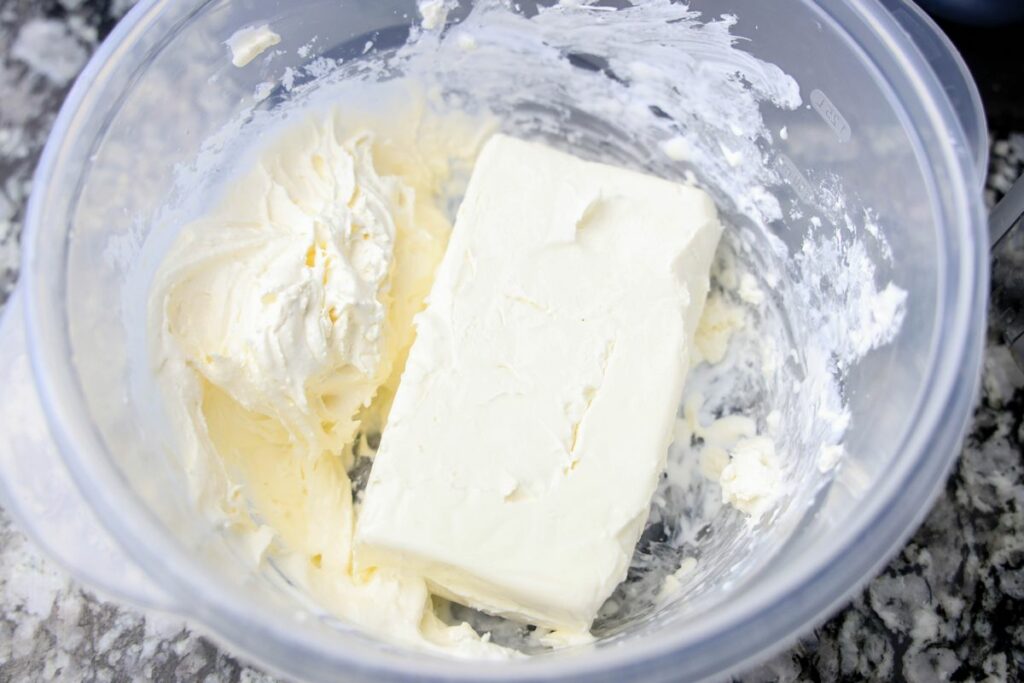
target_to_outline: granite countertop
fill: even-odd
[[[844,680],[975,681],[1019,680],[1024,670],[1024,471],[1021,444],[1024,433],[1024,380],[1003,345],[989,342],[982,394],[960,461],[922,527],[876,579],[848,605],[790,649],[739,678],[752,681]],[[257,681],[273,679],[223,651],[175,617],[143,613],[96,596],[42,556],[0,510],[0,680],[163,680]],[[98,43],[130,6],[133,0],[0,0],[0,303],[7,299],[17,275],[19,232],[33,167],[67,88]],[[995,140],[987,198],[991,201],[1007,189],[1024,165],[1024,136],[1001,131]]]

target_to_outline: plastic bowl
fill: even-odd
[[[166,200],[176,164],[188,163],[224,122],[253,103],[249,97],[263,77],[258,69],[235,69],[227,63],[222,43],[240,26],[270,22],[284,37],[278,66],[299,65],[296,49],[317,33],[325,43],[346,44],[408,25],[418,16],[412,2],[150,0],[137,5],[100,48],[70,93],[41,159],[26,219],[22,278],[0,329],[0,422],[4,439],[0,460],[5,506],[44,549],[84,580],[120,598],[183,615],[225,643],[274,670],[303,679],[435,680],[689,680],[718,676],[781,647],[833,609],[876,571],[922,519],[955,458],[975,398],[981,361],[988,273],[985,222],[980,191],[986,139],[976,91],[955,53],[911,5],[891,2],[895,15],[876,2],[825,0],[694,2],[695,9],[736,14],[744,49],[795,77],[809,107],[762,112],[770,129],[789,128],[789,140],[774,140],[800,174],[834,175],[884,219],[893,256],[890,275],[908,292],[906,320],[894,342],[872,353],[843,379],[853,419],[845,441],[861,485],[829,490],[792,531],[787,544],[719,599],[696,611],[664,614],[626,633],[611,646],[502,664],[442,660],[390,647],[331,620],[309,619],[297,596],[238,564],[213,530],[199,524],[161,455],[163,434],[143,429],[128,374],[129,345],[144,345],[143,330],[123,331],[124,273],[138,255],[148,225],[125,216],[149,216]],[[795,145],[797,135],[813,135],[814,144]]]

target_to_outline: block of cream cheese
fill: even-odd
[[[399,566],[423,575],[435,593],[482,610],[529,623],[564,630],[587,630],[600,606],[624,577],[664,464],[687,369],[692,338],[709,288],[709,272],[721,229],[712,200],[700,190],[620,168],[584,161],[541,145],[497,134],[483,147],[425,309],[416,319],[417,333],[372,470],[356,532],[356,567]]]

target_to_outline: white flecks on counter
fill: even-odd
[[[24,62],[32,69],[42,74],[58,86],[66,85],[73,80],[84,65],[88,56],[87,50],[70,32],[67,25],[53,19],[33,19],[22,26],[18,33],[10,53],[14,59]]]

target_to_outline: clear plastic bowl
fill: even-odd
[[[717,676],[776,650],[835,608],[875,572],[922,518],[955,457],[975,398],[981,360],[988,274],[984,213],[979,188],[984,171],[986,135],[976,91],[957,54],[910,3],[888,2],[895,14],[868,0],[727,0],[694,3],[695,9],[736,14],[746,50],[792,74],[804,93],[825,92],[830,110],[764,111],[769,127],[825,131],[791,158],[798,171],[834,174],[886,218],[895,269],[908,293],[908,316],[896,340],[853,369],[844,383],[853,418],[845,443],[863,478],[856,489],[829,491],[768,563],[704,608],[639,624],[609,647],[501,664],[442,660],[390,647],[339,623],[305,617],[295,595],[240,564],[188,505],[182,482],[162,456],[165,434],[145,428],[128,382],[129,347],[144,345],[143,331],[124,333],[121,323],[125,271],[137,256],[146,229],[124,217],[149,215],[166,201],[175,164],[190,162],[205,139],[246,106],[261,77],[256,69],[233,69],[225,59],[223,42],[240,26],[270,22],[283,37],[281,63],[299,65],[296,49],[315,34],[340,44],[417,18],[412,1],[150,0],[138,4],[99,49],[67,99],[39,165],[25,226],[22,280],[0,328],[1,470],[5,505],[42,547],[82,579],[117,597],[186,616],[219,640],[280,673],[313,680],[499,679],[686,680]],[[872,144],[872,132],[885,131],[885,144]],[[848,129],[836,131],[836,111]]]

